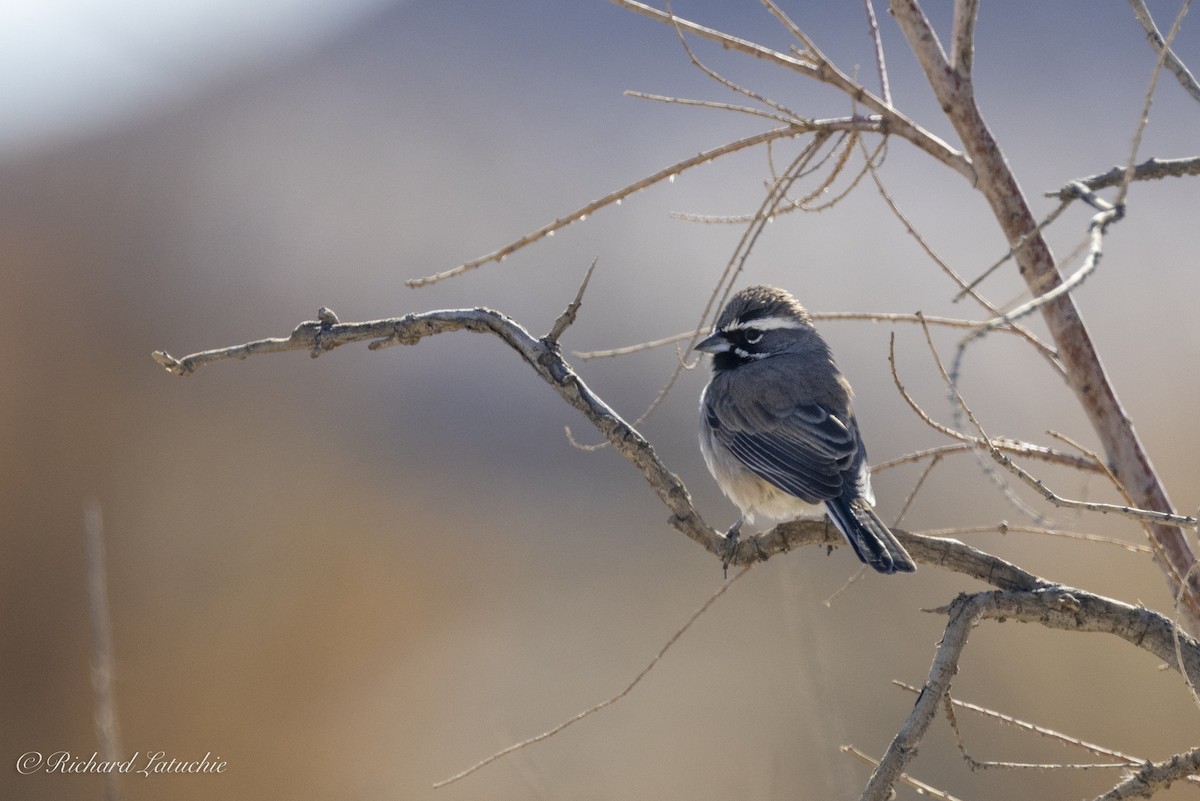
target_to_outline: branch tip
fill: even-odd
[[[555,321],[550,330],[541,340],[551,347],[556,347],[561,336],[569,326],[575,322],[579,310],[582,304],[582,299],[597,264],[599,258],[594,258],[588,268],[574,298]]]
[[[188,375],[193,372],[193,368],[186,362],[175,358],[165,351],[154,351],[151,355],[155,362],[166,369],[170,373],[180,376]]]

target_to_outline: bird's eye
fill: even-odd
[[[762,338],[764,333],[760,330],[755,328],[748,328],[743,330],[743,336],[746,343],[751,344],[757,344]]]

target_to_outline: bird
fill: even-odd
[[[883,574],[915,571],[913,559],[874,510],[867,454],[852,406],[853,391],[834,361],[830,348],[814,326],[811,315],[787,290],[759,285],[740,290],[726,303],[710,333],[693,347],[712,356],[712,375],[700,398],[700,447],[707,467],[725,495],[740,509],[741,517],[727,533],[728,548],[735,546],[741,526],[760,516],[781,521],[820,510],[820,504],[862,562]]]

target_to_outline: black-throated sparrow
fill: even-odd
[[[911,557],[874,511],[866,453],[851,404],[852,389],[833,361],[830,349],[814,327],[807,311],[786,290],[756,285],[738,292],[722,311],[711,334],[697,344],[696,349],[713,355],[713,374],[701,397],[700,445],[706,464],[724,493],[741,509],[742,517],[730,530],[731,542],[744,522],[753,523],[755,515],[788,520],[813,509],[820,503],[862,561],[881,573],[910,572],[916,569]]]

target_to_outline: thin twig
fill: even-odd
[[[1040,446],[1005,438],[993,438],[989,443],[980,438],[964,434],[933,419],[916,401],[909,393],[899,376],[895,356],[895,334],[889,338],[889,365],[894,384],[901,396],[920,419],[936,431],[961,442],[968,447],[950,446],[941,446],[947,449],[958,449],[971,452],[990,447],[1049,462],[1070,466],[1081,470],[1098,471],[1098,467],[1093,463]],[[875,466],[875,470],[886,469],[923,458],[931,458],[939,449],[929,449],[904,456]],[[922,316],[918,313],[918,323]]]
[[[1062,198],[1060,204],[1045,217],[1030,231],[1020,237],[1010,245],[1006,253],[984,270],[974,279],[963,286],[959,293],[952,298],[952,302],[958,303],[962,298],[972,294],[978,286],[998,269],[1016,256],[1017,252],[1034,237],[1038,236],[1058,218],[1078,195],[1073,190],[1069,198]]]
[[[809,312],[814,321],[864,321],[880,323],[899,323],[920,324],[922,319],[930,325],[967,329],[976,329],[981,322],[964,319],[934,316],[919,316],[914,313],[854,312],[817,312]],[[626,346],[589,351],[576,351],[572,354],[584,361],[601,358],[607,358],[627,355],[688,340],[708,330],[708,328],[700,328],[693,330],[679,333],[658,339]],[[1021,336],[1021,331],[1016,328],[1001,328],[1000,331]]]
[[[1058,495],[1052,491],[1041,481],[1016,464],[995,446],[970,408],[962,397],[938,354],[927,326],[925,332],[927,343],[936,365],[955,401],[978,432],[988,452],[996,462],[1040,493],[1046,500],[1059,507],[1084,509],[1089,511],[1120,514],[1131,518],[1196,527],[1200,521],[1195,517],[1135,508],[1129,506],[1070,500]]]
[[[583,361],[587,361],[602,358],[609,358],[633,354],[689,340],[695,337],[699,331],[695,330],[680,333],[658,339],[627,346],[589,351],[574,351],[573,355]]]
[[[850,588],[864,577],[870,568],[864,564],[860,564],[858,569],[853,572],[844,582],[841,586],[823,601],[823,605],[827,608],[831,608],[834,602],[850,589]]]
[[[915,409],[925,422],[932,424],[936,430],[961,439],[961,442],[933,447],[909,453],[872,466],[872,472],[878,472],[907,464],[958,453],[973,453],[983,446],[976,438],[964,435],[934,421],[919,406]],[[1102,466],[1091,460],[1038,445],[1001,438],[997,438],[993,443],[997,448],[1025,457],[1038,459],[1053,464],[1057,464],[1088,472],[1102,472]],[[911,405],[916,404],[906,392],[906,399]]]
[[[651,660],[634,678],[627,686],[615,695],[566,720],[549,730],[529,739],[513,744],[497,752],[455,775],[435,783],[434,788],[440,788],[458,781],[499,759],[511,753],[554,736],[571,725],[580,721],[599,711],[620,701],[632,691],[642,679],[652,671],[663,657],[682,637],[690,628],[733,584],[751,569],[747,566],[721,585],[689,618],[667,641]]]
[[[1048,434],[1074,448],[1086,457],[1091,459],[1101,468],[1101,472],[1129,506],[1136,506],[1132,494],[1094,450],[1087,448],[1077,441],[1060,432],[1049,430]],[[1155,555],[1158,562],[1165,565],[1174,583],[1178,586],[1182,584],[1184,580],[1163,551],[1162,545],[1158,539],[1153,536],[1153,530],[1149,521],[1140,521],[1148,542],[1151,544],[1151,550]]]
[[[803,118],[784,106],[749,89],[734,83],[700,61],[687,41],[684,29],[677,23],[677,19],[672,10],[670,0],[665,0],[665,9],[667,14],[671,16],[680,43],[692,64],[710,78],[735,92],[771,108],[785,117],[791,122],[804,122]]]
[[[973,289],[946,261],[941,258],[910,221],[887,190],[877,171],[872,168],[870,172],[877,189],[885,203],[911,236],[928,256],[960,289],[960,297],[967,294],[971,297],[991,314],[996,315],[1000,310]],[[1064,369],[1056,351],[1044,343],[1025,327],[1015,324],[1010,326],[1013,332],[1022,336],[1041,353],[1060,375],[1064,373]]]
[[[1147,34],[1147,39],[1151,45],[1160,55],[1165,54],[1165,66],[1170,69],[1186,92],[1196,100],[1200,102],[1200,84],[1184,64],[1170,48],[1167,42],[1163,38],[1143,0],[1129,0],[1135,16]]]
[[[669,166],[589,203],[574,211],[555,220],[503,247],[451,269],[421,278],[409,279],[405,284],[411,287],[421,287],[450,278],[492,262],[500,262],[509,255],[573,223],[582,221],[598,210],[618,203],[628,196],[694,167],[702,165],[728,154],[752,147],[777,139],[799,136],[812,132],[808,126],[789,125],[745,137],[708,150]]]
[[[889,108],[893,105],[881,36],[872,0],[864,0],[865,10],[872,39],[883,101]]]
[[[796,124],[798,120],[792,117],[751,107],[706,100],[698,100],[660,95],[632,90],[625,90],[624,95],[629,97],[671,104],[697,107],[743,113],[768,119],[788,125]]]
[[[911,777],[907,774],[901,774],[898,781],[913,788],[921,795],[944,801],[960,801],[957,797]],[[854,746],[842,745],[839,750],[856,758],[874,768],[878,768],[879,762]]]
[[[1080,268],[1066,279],[1061,281],[1051,289],[1023,304],[986,322],[964,339],[960,346],[960,355],[955,358],[956,369],[962,358],[962,353],[967,345],[997,328],[1009,325],[1075,290],[1097,267],[1103,254],[1103,237],[1111,223],[1118,221],[1124,216],[1124,206],[1105,203],[1083,184],[1076,184],[1076,190],[1081,198],[1087,199],[1101,210],[1091,219],[1088,230],[1090,246],[1086,257]]]
[[[744,53],[800,73],[805,76],[834,86],[855,101],[880,115],[886,123],[888,132],[901,137],[958,172],[970,182],[975,183],[975,174],[970,161],[944,141],[923,128],[854,81],[827,61],[816,65],[805,59],[794,57],[673,15],[635,0],[611,0],[615,4],[665,24],[672,25],[689,33],[718,43],[728,49]]]
[[[1149,120],[1149,115],[1159,77],[1171,53],[1170,46],[1181,27],[1184,18],[1190,8],[1191,0],[1184,0],[1170,30],[1161,47],[1145,96],[1143,109],[1133,139],[1124,177],[1119,185],[1115,205],[1119,207],[1123,207],[1135,166],[1143,135]]]
[[[1119,514],[1133,519],[1195,527],[1200,523],[1196,517],[1136,508],[1126,505],[1110,504],[1073,500],[1058,495],[1048,488],[1044,483],[1016,464],[996,448],[989,451],[996,461],[1035,490],[1053,505],[1065,508],[1075,508],[1094,512]]]
[[[1144,765],[1145,760],[1122,752],[1082,740],[1046,727],[1040,726],[976,704],[951,698],[953,706],[1012,727],[1035,734],[1061,744],[1076,747],[1094,754],[1123,762],[1127,765]],[[893,680],[893,685],[917,695],[921,689],[905,683]]]
[[[1130,762],[1084,763],[1038,763],[1008,761],[982,760],[977,759],[968,752],[954,712],[955,701],[948,693],[943,700],[943,710],[954,735],[958,750],[972,771],[988,769],[1022,769],[1045,770],[1071,769],[1080,770],[1107,769],[1124,769],[1130,766]]]
[[[556,347],[561,336],[569,326],[574,323],[582,303],[582,299],[597,264],[597,259],[593,259],[583,279],[575,297],[556,320],[547,334],[542,340],[552,347]]]
[[[851,132],[837,167],[824,185],[812,191],[804,198],[796,200],[786,199],[790,206],[781,209],[785,211],[791,208],[807,212],[820,212],[832,208],[845,199],[858,185],[866,174],[876,168],[876,159],[882,160],[882,155],[886,153],[887,137],[882,138],[874,151],[866,157],[864,167],[851,179],[843,190],[829,199],[819,204],[813,204],[813,200],[823,195],[849,159],[855,144],[860,142],[858,134]]]
[[[1005,522],[995,525],[986,525],[922,530],[923,536],[940,537],[958,537],[982,533],[997,533],[1004,535],[1011,533],[1042,536],[1076,540],[1092,543],[1115,546],[1132,553],[1153,554],[1155,550],[1149,546],[1128,542],[1114,537],[1043,527],[1011,525]]]
[[[702,313],[695,337],[689,341],[685,351],[690,354],[699,336],[699,331],[717,303],[717,296],[721,295],[719,304],[723,305],[765,227],[770,221],[776,208],[788,191],[793,182],[797,180],[806,163],[817,152],[830,133],[820,131],[792,162],[784,173],[773,185],[757,211],[751,223],[741,237]],[[684,359],[680,359],[665,384],[648,406],[634,422],[635,427],[646,420],[663,402],[679,378],[689,365]]]
[[[1174,602],[1174,627],[1173,634],[1176,657],[1179,664],[1183,665],[1182,646],[1182,639],[1184,634],[1179,622],[1183,605],[1185,593],[1193,573],[1200,567],[1200,563],[1196,563],[1182,578],[1179,591],[1176,595]],[[1195,706],[1200,710],[1200,694],[1197,690],[1197,679],[1185,669],[1180,672],[1187,686]]]
[[[84,508],[84,525],[86,541],[87,585],[89,608],[91,620],[93,657],[91,674],[94,697],[94,722],[102,761],[113,764],[120,760],[121,750],[115,691],[115,662],[112,623],[108,597],[103,518],[102,509],[98,501],[89,499]],[[104,796],[107,801],[117,801],[120,795],[118,771],[104,771]]]
[[[944,455],[940,453],[933,456],[918,477],[912,489],[902,504],[899,511],[893,520],[892,526],[899,526],[903,519],[928,477],[941,461]]]
[[[827,152],[815,162],[806,154],[803,168],[797,170],[788,180],[793,184],[823,168],[831,159],[838,158],[827,175],[823,177],[817,186],[797,200],[785,194],[780,198],[767,218],[767,222],[772,222],[776,216],[797,211],[821,211],[841,201],[858,182],[857,176],[848,189],[840,193],[830,201],[817,206],[810,205],[811,201],[825,193],[843,170],[850,150],[842,144],[848,140],[852,143],[858,139],[856,130],[840,132]],[[728,215],[716,215],[674,211],[669,214],[673,219],[704,224],[744,225],[757,223],[759,213]],[[768,163],[771,174],[771,179],[763,182],[768,193],[772,193],[775,187],[784,177],[775,170],[772,145],[768,144]]]

